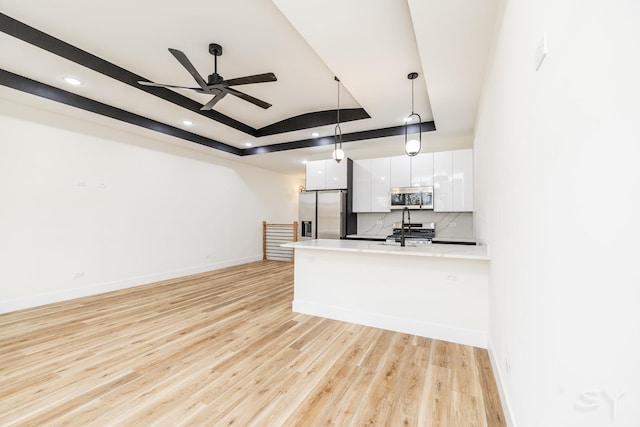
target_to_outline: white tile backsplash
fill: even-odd
[[[474,239],[473,226],[473,212],[451,212],[453,213],[415,210],[411,212],[411,222],[434,222],[436,225],[436,237],[441,238],[459,238]],[[393,211],[389,213],[358,213],[358,225],[357,229],[359,235],[369,235],[386,236],[392,233],[393,223],[402,221],[402,211]],[[405,221],[407,220],[405,213]]]

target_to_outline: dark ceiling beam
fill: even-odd
[[[243,150],[243,155],[248,155],[263,154],[281,151],[288,150],[330,145],[334,144],[334,137],[329,137],[315,138],[275,144],[249,148]],[[343,143],[394,136],[404,135],[405,131],[405,125],[397,126],[343,134],[342,139]],[[421,132],[436,131],[435,121],[421,122]],[[418,132],[419,128],[417,123],[408,127],[408,132],[413,133]]]
[[[85,110],[107,117],[145,128],[232,154],[243,155],[243,150],[206,137],[201,136],[124,110],[84,97],[55,87],[38,82],[2,69],[0,69],[0,84],[4,86]]]
[[[239,156],[262,154],[297,149],[329,145],[335,143],[333,137],[314,138],[242,149],[147,118],[46,84],[0,69],[0,85],[8,87],[98,114],[104,116],[145,128]],[[405,125],[343,134],[343,143],[394,136],[403,135],[405,131]],[[433,121],[421,123],[421,132],[435,131],[436,127]],[[418,132],[418,124],[409,125],[409,132]]]
[[[170,89],[160,87],[142,86],[136,82],[143,80],[150,81],[146,78],[138,75],[32,27],[4,14],[0,13],[0,31],[54,54],[100,73],[140,90],[144,91],[176,105],[240,131],[255,138],[322,126],[334,122],[328,118],[332,110],[309,113],[289,118],[262,128],[257,129],[214,110],[201,110],[201,104]],[[359,120],[370,117],[363,108],[341,110],[341,121]]]
[[[214,110],[201,111],[202,104],[169,89],[163,88],[143,86],[136,82],[149,79],[138,75],[94,55],[1,13],[0,14],[0,30],[7,34],[71,61],[117,80],[123,83],[161,98],[208,118],[224,124],[252,136],[258,135],[256,129]]]
[[[303,114],[286,119],[261,128],[257,130],[257,136],[260,137],[288,132],[313,128],[336,123],[337,119],[337,110],[326,110],[324,111],[314,112]],[[370,118],[369,114],[362,108],[353,108],[351,109],[340,109],[340,122],[346,122]]]
[[[200,111],[201,104],[166,88],[143,86],[136,82],[147,79],[25,24],[0,12],[0,31],[52,53],[138,89],[154,95],[213,120],[217,121],[254,137],[266,136],[317,127],[335,123],[336,110],[330,110],[308,113],[286,119],[259,129],[253,128],[214,110]],[[242,149],[202,136],[72,93],[4,70],[0,70],[0,84],[9,87],[125,122],[237,155],[250,155],[333,144],[333,137],[308,139]],[[371,139],[404,134],[404,125],[387,128],[343,134],[343,142]],[[371,118],[363,108],[340,110],[342,122]],[[423,122],[423,131],[435,131],[435,123],[431,122]]]

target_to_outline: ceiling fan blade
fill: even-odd
[[[191,74],[203,91],[210,92],[210,90],[207,85],[207,84],[183,52],[176,49],[169,48],[170,53],[176,58],[187,71]]]
[[[200,110],[211,110],[220,100],[226,96],[227,92],[225,91],[221,91],[221,92],[214,96],[209,102],[202,106]]]
[[[266,102],[236,90],[232,88],[225,88],[225,91],[233,95],[249,102],[264,109],[271,107],[273,105]]]
[[[196,88],[190,87],[178,86],[166,84],[161,84],[152,82],[144,81],[137,81],[140,85],[156,87],[176,88],[181,89],[186,89],[203,92],[201,88]]]
[[[278,81],[274,73],[265,73],[261,74],[243,77],[226,80],[223,81],[217,85],[213,87],[218,86],[222,87],[242,85],[269,82]]]

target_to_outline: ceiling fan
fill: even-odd
[[[222,99],[228,94],[230,94],[249,102],[264,109],[271,107],[271,104],[241,92],[230,86],[235,86],[258,83],[278,81],[274,73],[266,73],[242,77],[226,80],[217,73],[217,57],[222,55],[222,46],[212,42],[209,46],[209,53],[214,56],[214,73],[209,75],[207,81],[205,81],[182,51],[176,49],[168,48],[170,52],[192,76],[200,87],[188,87],[165,84],[154,83],[149,81],[138,81],[139,85],[172,88],[187,89],[204,94],[213,95],[212,99],[202,106],[201,110],[210,110]]]

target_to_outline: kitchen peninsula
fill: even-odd
[[[370,241],[315,239],[282,245],[295,249],[295,267],[293,311],[385,329],[486,348],[488,328],[488,278],[489,258],[486,246],[476,246],[433,244],[416,247],[392,246]]]

